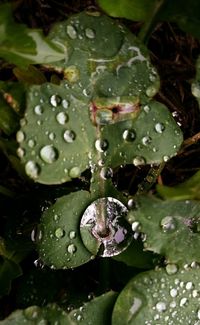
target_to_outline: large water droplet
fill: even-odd
[[[56,119],[59,124],[64,125],[66,122],[67,124],[68,119],[68,115],[64,112],[60,112],[56,115]]]
[[[43,111],[43,107],[42,109],[41,105],[36,105],[34,109],[35,114],[38,115],[42,115]]]
[[[58,152],[56,148],[51,145],[47,145],[43,147],[40,151],[40,156],[43,161],[49,164],[50,164],[54,162],[58,159]]]
[[[174,298],[176,297],[178,293],[177,289],[173,288],[170,290],[170,296]]]
[[[67,25],[67,32],[68,36],[72,39],[76,39],[77,37],[77,32],[74,26],[70,25]]]
[[[156,308],[158,312],[162,312],[166,311],[167,307],[166,308],[166,303],[162,302],[158,302],[155,307],[156,307]]]
[[[55,237],[59,239],[65,236],[65,232],[64,229],[63,229],[59,227],[59,229],[58,227],[55,231]]]
[[[20,143],[24,141],[25,139],[25,133],[23,131],[19,130],[16,134],[16,139],[18,143]]]
[[[90,28],[86,28],[85,31],[85,33],[86,37],[90,39],[94,39],[95,37],[95,31],[94,30]]]
[[[74,141],[76,137],[76,135],[74,131],[70,130],[66,130],[63,135],[64,140],[68,143],[70,143],[74,142]]]
[[[134,130],[132,129],[128,129],[124,130],[124,131],[122,136],[125,141],[129,142],[133,142],[135,140],[136,136],[136,134]]]
[[[82,239],[85,245],[90,252],[95,255],[99,255],[105,257],[117,255],[127,248],[132,241],[131,230],[130,225],[126,222],[125,217],[127,215],[128,209],[119,201],[111,197],[107,197],[98,199],[91,204],[85,211],[82,217],[81,222],[81,233]]]
[[[156,132],[161,134],[161,132],[162,134],[165,129],[165,127],[163,123],[156,123],[155,126],[155,130]]]
[[[177,273],[178,269],[177,265],[175,264],[167,264],[166,269],[167,274],[172,275],[176,273]]]
[[[168,232],[173,231],[176,229],[176,223],[175,219],[171,216],[167,216],[165,217],[161,220],[160,224],[164,232]]]
[[[68,253],[73,254],[75,253],[77,249],[75,245],[73,244],[71,244],[67,246],[67,249]]]
[[[28,161],[25,166],[25,171],[27,175],[33,179],[34,179],[38,178],[40,171],[40,167],[36,162],[32,161]]]
[[[145,162],[146,164],[145,158],[141,157],[142,156],[138,156],[133,159],[133,163],[136,167],[141,165],[145,165]]]
[[[54,107],[56,107],[60,105],[62,101],[62,99],[59,95],[55,94],[51,96],[50,99],[50,104]]]
[[[99,152],[103,152],[107,150],[108,146],[108,141],[104,139],[97,139],[95,142],[95,147]]]

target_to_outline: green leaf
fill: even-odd
[[[91,200],[89,193],[85,191],[79,191],[68,195],[58,199],[55,204],[43,213],[40,226],[41,234],[38,246],[40,257],[44,263],[54,268],[71,268],[76,267],[85,263],[91,259],[92,255],[85,247],[82,242],[80,235],[80,219],[84,211],[90,202]]]
[[[73,324],[88,324],[103,325],[101,324],[107,325],[111,324],[111,319],[112,311],[115,301],[117,297],[117,294],[111,291],[110,291],[98,297],[95,297],[92,301],[85,303],[78,309],[72,310],[69,315],[71,318],[73,322]]]
[[[17,130],[19,127],[19,117],[0,95],[0,128],[6,135],[10,135],[17,131]]]
[[[18,80],[25,83],[30,84],[41,84],[45,82],[47,82],[45,75],[38,69],[32,65],[31,65],[26,69],[24,69],[17,67],[14,68],[13,71]]]
[[[168,262],[172,263],[176,263],[181,265],[195,261],[200,262],[200,252],[198,248],[200,244],[199,222],[200,204],[198,201],[162,201],[153,197],[140,197],[137,201],[138,208],[129,212],[128,221],[132,224],[132,228],[138,227],[136,228],[147,236],[144,245],[145,249],[152,251],[165,256]]]
[[[130,281],[120,294],[115,304],[112,319],[112,324],[116,325],[127,324],[133,325],[156,324],[198,324],[200,317],[199,301],[198,301],[200,286],[200,280],[199,269],[180,269],[179,271],[169,275],[164,269],[154,270],[139,274]]]
[[[5,4],[1,4],[0,9],[0,56],[6,60],[22,67],[35,63],[47,63],[56,61],[64,59],[66,56],[65,49],[63,53],[63,47],[58,47],[52,42],[45,38],[40,30],[36,30],[30,29],[23,25],[15,22],[13,17],[10,4],[6,3]]]
[[[184,182],[172,187],[161,185],[157,185],[157,190],[161,197],[165,199],[174,200],[199,200],[200,198],[200,171],[196,173],[190,178]]]
[[[11,287],[12,280],[22,275],[22,270],[19,264],[18,264],[11,260],[6,258],[2,258],[0,255],[0,297],[9,294]]]
[[[38,306],[31,306],[23,310],[17,310],[10,314],[5,320],[1,321],[0,322],[1,325],[19,325],[23,324],[32,325],[46,324],[46,323],[50,324],[54,324],[58,321],[60,325],[72,325],[72,323],[69,318],[67,314],[60,308],[56,305],[54,304],[50,304],[52,305],[46,305],[48,306],[42,308]]]

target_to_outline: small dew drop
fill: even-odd
[[[165,155],[164,157],[163,155],[163,161],[166,162],[170,159],[170,157]]]
[[[152,140],[150,136],[146,136],[142,138],[142,141],[143,145],[148,146],[151,142]]]
[[[153,86],[149,86],[146,90],[146,94],[148,97],[152,97],[156,95],[157,91],[158,91],[157,88],[156,88]]]
[[[165,232],[174,231],[176,228],[176,223],[174,218],[170,216],[168,216],[164,217],[161,221],[160,225],[161,225],[163,231]]]
[[[143,107],[143,110],[146,112],[144,113],[149,113],[150,111],[150,106],[146,105]]]
[[[156,123],[154,129],[155,127],[155,130],[156,132],[161,134],[161,132],[162,134],[165,129],[165,127],[163,123]]]
[[[27,175],[33,179],[39,178],[38,177],[40,172],[40,168],[38,164],[33,161],[28,161],[25,166],[25,171]]]
[[[23,131],[19,130],[16,134],[16,139],[18,143],[20,143],[24,141],[25,139],[25,133]]]
[[[133,163],[136,167],[141,165],[145,165],[146,162],[144,158],[139,156],[138,156],[133,159]]]
[[[180,307],[182,307],[186,305],[187,301],[188,301],[186,297],[185,297],[181,299],[180,302]]]
[[[67,32],[68,36],[72,39],[76,39],[77,37],[77,33],[75,27],[71,25],[68,25],[67,28]]]
[[[56,148],[51,145],[47,145],[43,147],[40,151],[40,156],[43,161],[49,164],[53,163],[54,162],[58,159],[58,152]]]
[[[85,33],[86,37],[90,39],[94,39],[95,37],[95,31],[94,30],[90,28],[86,28],[85,31]]]
[[[171,297],[175,298],[177,295],[177,289],[173,288],[170,290],[170,293]]]
[[[41,105],[37,105],[34,107],[34,111],[36,115],[42,115],[43,111],[43,107],[42,109]]]
[[[68,115],[64,112],[60,112],[56,115],[56,119],[59,124],[62,125],[66,124],[68,120]]]
[[[122,137],[124,138],[122,139],[128,142],[133,142],[135,140],[136,136],[136,134],[134,130],[132,129],[128,129],[124,130]]]
[[[70,231],[69,234],[69,238],[71,239],[75,239],[76,237],[76,232],[74,231]]]
[[[68,143],[73,143],[76,138],[76,135],[74,131],[70,130],[66,130],[63,135],[64,140]]]
[[[33,139],[29,139],[28,141],[28,145],[30,148],[34,148],[36,144],[36,143]]]
[[[55,94],[51,96],[50,99],[50,104],[54,107],[56,107],[60,105],[62,101],[61,97],[59,95]]]
[[[64,99],[62,101],[62,106],[65,110],[66,109],[69,107],[70,103],[68,100]]]
[[[50,132],[48,136],[49,140],[51,140],[51,141],[55,140],[56,136],[54,132]]]
[[[17,150],[17,154],[19,158],[23,158],[25,155],[25,150],[23,148],[19,147]]]
[[[80,176],[81,172],[79,167],[74,167],[72,168],[71,168],[69,172],[69,176],[72,178],[76,178]]]
[[[163,302],[158,302],[155,307],[156,307],[156,308],[158,312],[162,312],[166,311],[167,308],[165,303]]]
[[[107,150],[108,148],[108,141],[104,139],[97,139],[95,142],[95,147],[99,152],[103,152]]]
[[[64,237],[65,233],[65,231],[61,228],[60,227],[56,229],[55,232],[55,237],[59,239],[63,237]]]
[[[77,249],[75,245],[73,244],[69,244],[71,245],[68,245],[67,249],[68,253],[73,254],[75,253]]]
[[[186,290],[191,290],[193,287],[193,283],[189,281],[189,282],[186,283]]]
[[[178,270],[178,268],[176,264],[167,264],[166,269],[167,274],[170,275],[176,274]]]
[[[132,223],[132,229],[134,232],[138,230],[140,226],[140,223],[136,221]]]

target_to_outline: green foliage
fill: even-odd
[[[154,270],[139,274],[139,275],[133,278],[121,292],[115,305],[112,318],[112,324],[116,325],[125,324],[133,324],[142,325],[149,322],[153,324],[161,323],[162,324],[197,324],[200,317],[199,306],[197,297],[199,293],[199,269],[174,269],[174,273],[169,274],[169,269],[165,269]]]

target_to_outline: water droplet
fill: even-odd
[[[55,140],[56,136],[54,132],[50,132],[48,136],[49,140],[51,140],[51,141]]]
[[[165,127],[163,123],[156,123],[154,129],[155,127],[155,130],[156,132],[161,134],[161,132],[162,134],[165,129]]]
[[[60,227],[55,230],[55,234],[56,238],[60,239],[61,238],[65,236],[65,231],[61,228]]]
[[[68,253],[73,254],[75,253],[77,249],[75,245],[73,244],[69,244],[71,245],[68,245],[67,249]]]
[[[183,297],[180,301],[180,307],[182,307],[186,305],[188,301],[189,300],[185,297]]]
[[[55,214],[53,217],[53,218],[56,223],[59,219],[60,218],[59,215]]]
[[[144,113],[149,113],[150,111],[150,107],[147,105],[146,104],[143,108],[143,110],[146,112]]]
[[[28,142],[28,146],[31,148],[35,147],[36,143],[33,139],[29,139]]]
[[[170,157],[165,155],[164,157],[163,155],[163,161],[166,162],[170,159]]]
[[[75,140],[76,136],[75,132],[71,130],[66,130],[63,135],[64,140],[68,143],[71,143]]]
[[[85,31],[85,33],[86,37],[90,39],[94,39],[95,37],[95,31],[94,30],[90,28],[86,28]]]
[[[61,104],[62,100],[60,96],[56,94],[55,94],[51,96],[50,99],[50,104],[54,107],[56,107]]]
[[[124,131],[122,136],[125,141],[130,142],[134,141],[136,137],[136,134],[134,130],[132,129],[128,129],[124,130]]]
[[[139,229],[140,225],[140,223],[136,221],[132,223],[132,230],[135,232]]]
[[[69,238],[71,239],[75,239],[76,237],[76,232],[74,231],[70,231],[69,234]]]
[[[200,309],[198,309],[197,314],[197,318],[200,319]]]
[[[129,310],[132,315],[134,315],[137,311],[138,313],[138,311],[142,305],[142,300],[136,297],[134,297],[133,303],[130,309]]]
[[[68,100],[64,99],[62,101],[62,107],[66,109],[69,107],[70,103]]]
[[[42,115],[43,111],[43,107],[42,109],[41,105],[36,105],[34,109],[35,114],[38,115]]]
[[[38,164],[36,162],[32,161],[28,161],[25,166],[25,171],[27,175],[33,179],[39,178],[38,177],[40,172],[40,168]]]
[[[16,134],[16,139],[18,143],[20,143],[24,141],[25,139],[25,133],[23,131],[19,130]]]
[[[170,216],[168,216],[164,217],[161,221],[160,224],[164,232],[174,231],[176,228],[176,222],[174,218]]]
[[[167,264],[166,269],[167,274],[172,275],[176,273],[177,273],[178,269],[177,265],[175,264]]]
[[[81,172],[79,167],[74,167],[72,168],[71,168],[69,172],[69,176],[72,178],[76,178],[80,176]]]
[[[145,158],[138,156],[133,159],[133,163],[136,167],[141,165],[145,165],[146,161],[145,162]]]
[[[106,179],[105,180],[113,177],[113,170],[109,167],[103,167],[100,172],[100,175],[102,179]]]
[[[67,67],[64,71],[64,76],[70,83],[74,83],[78,81],[80,78],[80,72],[78,68],[74,65]]]
[[[43,236],[43,233],[40,225],[39,225],[35,227],[34,227],[31,233],[31,240],[34,242],[42,241],[41,240]]]
[[[50,164],[54,162],[58,159],[58,152],[56,148],[51,145],[47,145],[43,147],[40,151],[40,156],[43,161],[49,164]]]
[[[178,292],[177,293],[177,289],[173,288],[170,290],[170,293],[171,297],[175,298],[176,297]]]
[[[56,116],[56,118],[57,122],[61,125],[65,125],[63,124],[67,123],[68,119],[68,115],[64,112],[59,112]]]
[[[23,158],[25,155],[25,150],[22,148],[18,148],[17,150],[17,154],[19,158]]]
[[[94,255],[99,255],[105,257],[113,256],[117,255],[126,249],[132,241],[131,228],[125,218],[127,216],[128,210],[120,201],[114,198],[110,197],[107,197],[98,199],[88,206],[83,215],[81,221],[81,225],[80,229],[83,242],[87,249]]]
[[[103,152],[107,150],[108,149],[108,145],[109,145],[107,140],[103,139],[97,139],[95,142],[95,147],[99,152]]]
[[[191,290],[193,287],[193,283],[191,282],[187,282],[186,285],[186,290]]]
[[[21,118],[23,119],[20,119],[20,126],[23,127],[27,125],[27,120],[25,118]]]
[[[67,25],[67,32],[68,36],[72,39],[76,39],[77,37],[77,33],[75,27],[71,25]]]
[[[200,85],[197,81],[197,83],[193,83],[191,87],[191,89],[193,96],[198,97],[196,98],[200,98]]]
[[[156,95],[157,91],[158,91],[157,88],[156,88],[153,86],[149,86],[146,90],[146,94],[148,97],[152,97]]]
[[[156,308],[158,312],[162,312],[166,311],[167,307],[166,308],[166,303],[162,302],[158,302],[155,307],[156,307]]]
[[[143,145],[148,146],[151,142],[152,140],[150,136],[146,136],[142,138],[142,141]]]

